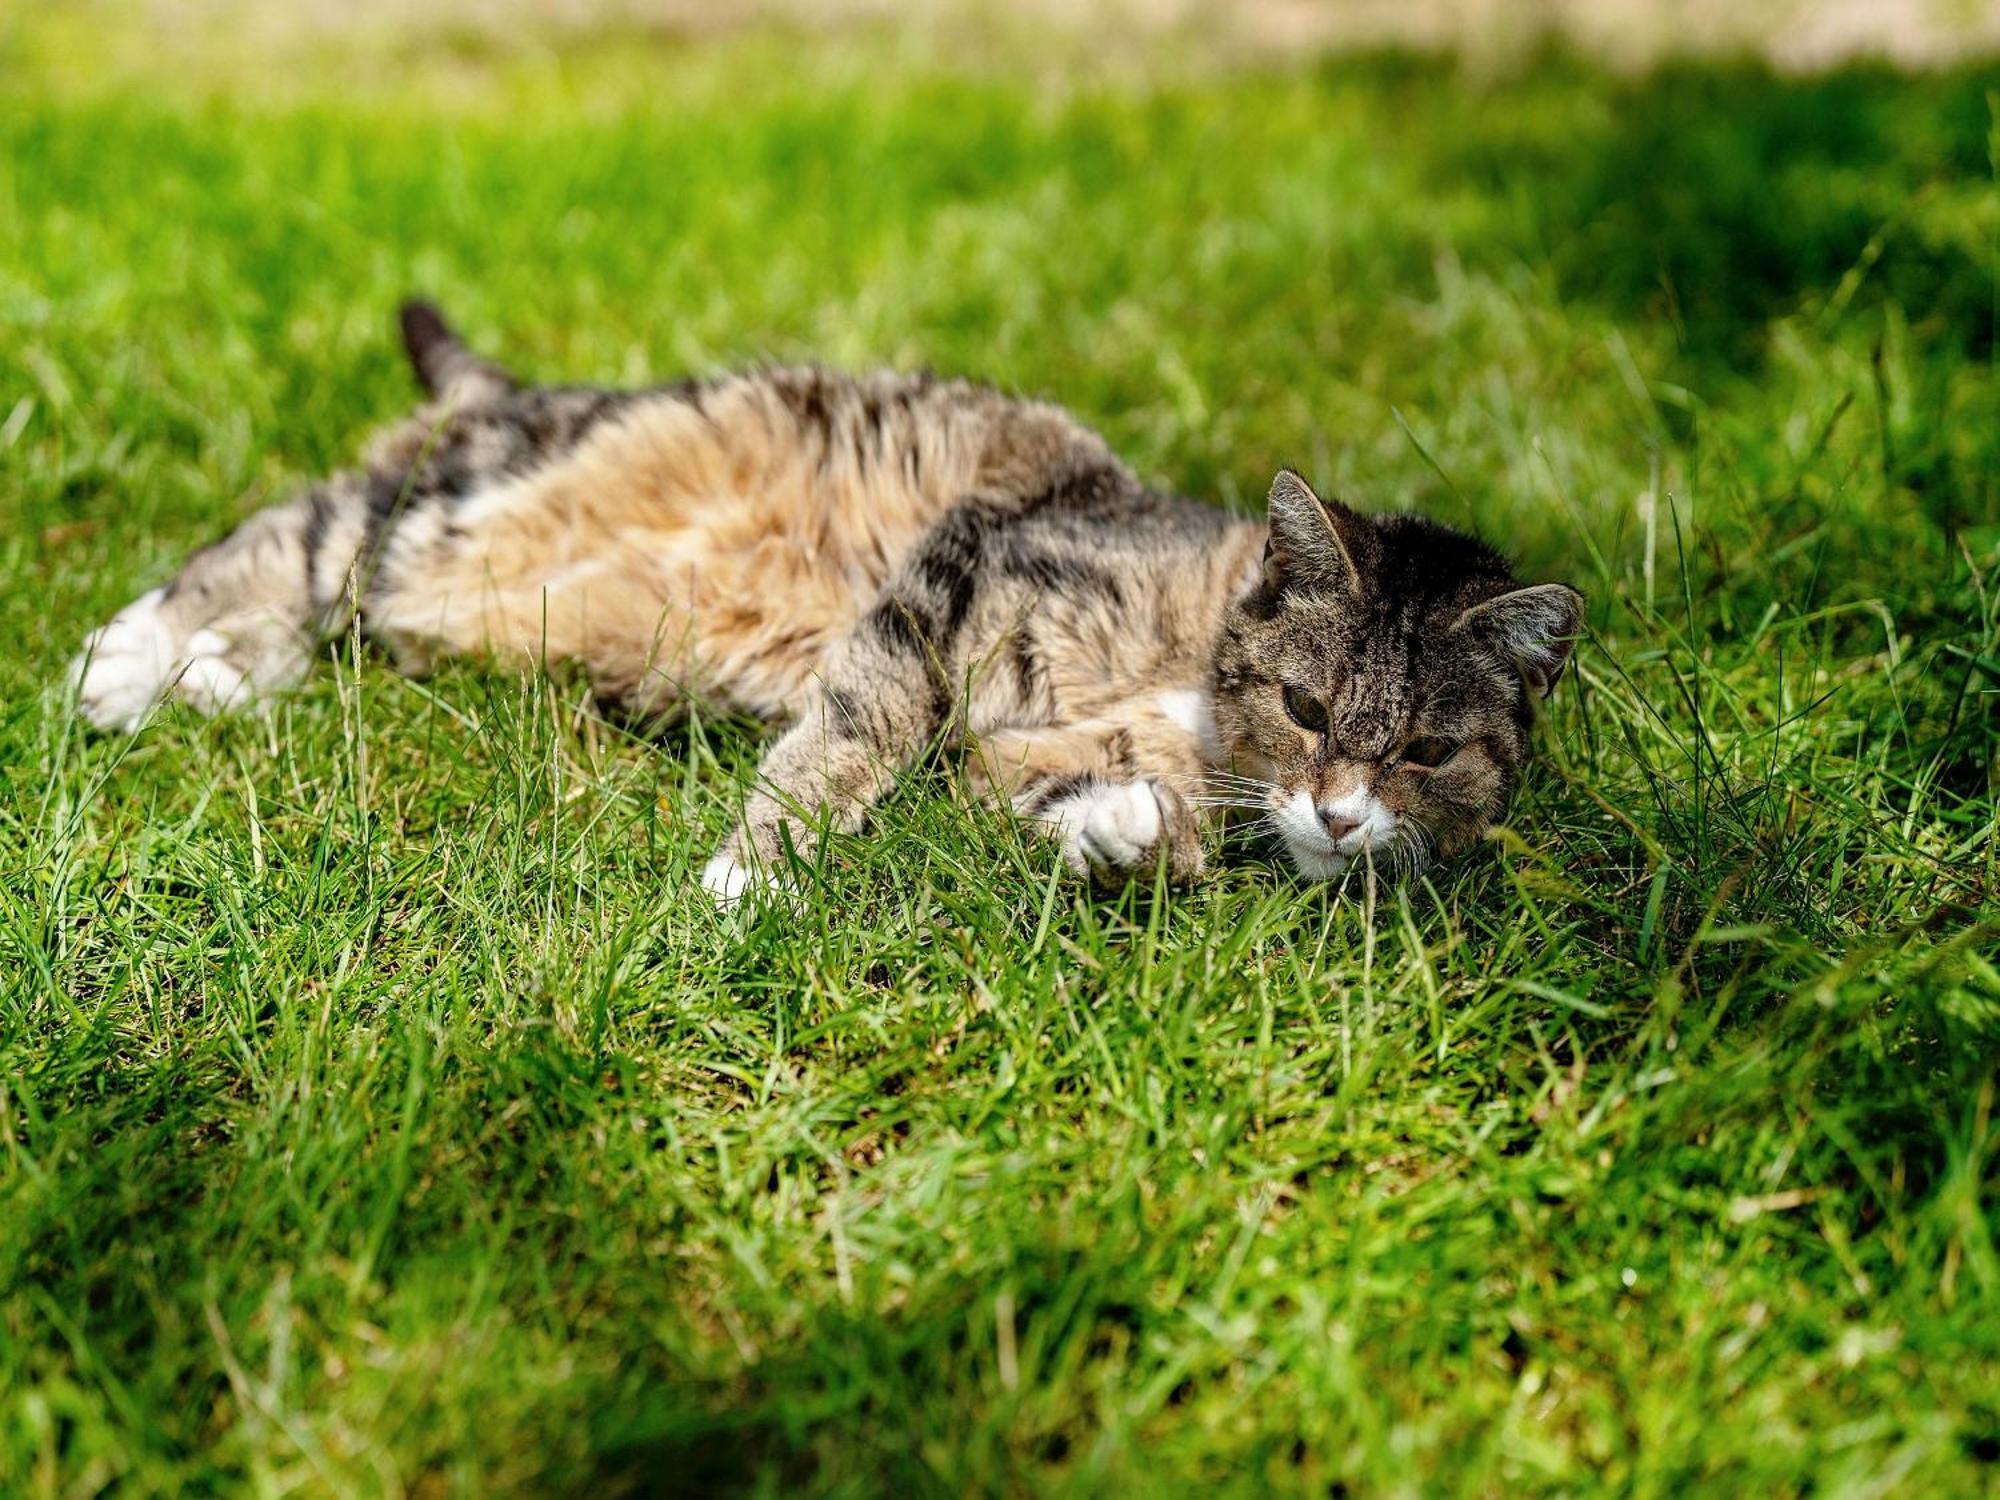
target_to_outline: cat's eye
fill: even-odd
[[[1324,704],[1310,694],[1296,687],[1286,686],[1283,692],[1283,702],[1288,715],[1301,727],[1313,733],[1325,733],[1328,726],[1328,715]]]
[[[1411,741],[1403,748],[1402,757],[1404,763],[1428,769],[1440,767],[1454,757],[1460,748],[1461,742],[1434,736],[1422,736]]]

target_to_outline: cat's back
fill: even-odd
[[[957,507],[1016,505],[1069,474],[1095,474],[1114,498],[1138,488],[1101,439],[1062,408],[968,381],[899,370],[851,374],[800,365],[762,368],[626,394],[519,390],[432,428],[409,446],[417,469],[447,477],[453,492],[441,505],[419,505],[399,526],[391,572],[425,587],[377,606],[377,620],[412,633],[439,617],[438,597],[453,601],[448,644],[559,635],[618,688],[657,671],[662,640],[685,641],[688,672],[756,713],[789,712],[825,657],[927,533]],[[502,454],[506,461],[480,473],[468,455]]]

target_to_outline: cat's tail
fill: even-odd
[[[437,307],[426,300],[413,298],[402,303],[399,316],[402,339],[415,372],[427,390],[435,396],[462,401],[502,395],[517,388],[515,377],[498,365],[476,354],[446,322]]]

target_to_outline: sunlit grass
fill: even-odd
[[[1995,207],[1985,75],[1783,81],[1722,67],[1617,82],[1559,60],[1497,82],[1400,59],[1097,91],[750,43],[701,52],[627,45],[551,71],[474,71],[453,90],[235,105],[18,87],[0,112],[0,1101],[0,1492],[1097,1492],[1972,1492],[2000,1453],[1993,1095],[2000,1038],[1993,692],[2000,688],[2000,395],[1992,376]],[[1509,827],[1422,886],[1307,889],[1250,857],[1193,892],[1094,900],[935,766],[818,866],[802,909],[721,920],[692,890],[757,752],[745,726],[704,721],[649,744],[591,717],[579,684],[455,670],[412,684],[345,642],[273,717],[213,725],[168,713],[132,742],[84,738],[66,715],[60,668],[85,630],[241,515],[331,464],[411,399],[391,309],[413,287],[435,294],[496,356],[545,378],[636,381],[772,355],[937,365],[1068,401],[1156,481],[1245,507],[1284,461],[1353,501],[1469,522],[1591,598],[1591,629]]]

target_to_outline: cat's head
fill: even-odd
[[[1275,480],[1269,499],[1270,535],[1261,572],[1230,605],[1217,640],[1212,687],[1214,722],[1232,770],[1221,775],[1226,796],[1259,809],[1302,875],[1327,879],[1365,853],[1379,865],[1410,868],[1465,847],[1504,811],[1526,759],[1536,702],[1554,689],[1580,626],[1581,598],[1565,584],[1520,586],[1500,554],[1474,538],[1415,516],[1368,516],[1320,499],[1299,475],[1285,470]]]

